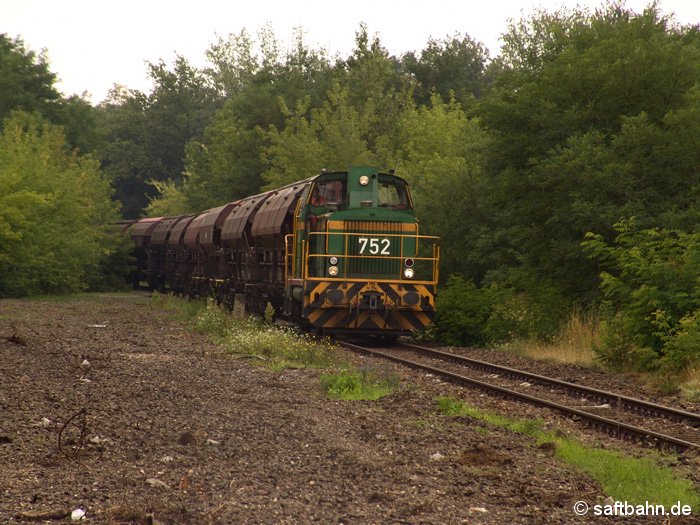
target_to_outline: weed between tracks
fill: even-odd
[[[681,478],[670,468],[661,465],[656,457],[634,457],[619,451],[588,447],[576,440],[553,433],[544,431],[542,420],[525,420],[511,419],[468,406],[460,400],[448,397],[440,397],[438,401],[439,410],[442,414],[453,417],[467,417],[534,438],[538,444],[554,443],[557,457],[589,474],[601,484],[606,494],[613,497],[617,501],[626,501],[634,505],[649,503],[664,505],[668,508],[679,501],[696,509],[700,508],[700,496],[690,480]]]

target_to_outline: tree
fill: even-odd
[[[26,49],[22,40],[18,38],[12,39],[5,34],[0,34],[0,123],[12,112],[18,110],[41,115],[47,121],[64,127],[69,144],[84,153],[93,151],[97,144],[95,128],[94,111],[89,102],[79,96],[72,96],[66,99],[55,89],[56,76],[50,69],[45,52],[37,53]]]
[[[124,217],[129,218],[137,218],[147,201],[147,195],[156,192],[147,182],[162,175],[158,159],[150,155],[145,141],[148,100],[147,96],[137,91],[117,86],[109,93],[107,98],[98,108],[98,128],[103,141],[97,151],[103,170],[115,189],[114,198],[121,203]]]
[[[414,83],[402,70],[399,60],[389,54],[382,44],[379,35],[374,35],[371,40],[366,27],[363,23],[355,35],[355,47],[347,60],[336,63],[337,80],[342,88],[346,89],[348,102],[360,115],[361,121],[366,122],[365,137],[368,149],[376,155],[380,164],[391,165],[396,123],[404,111],[414,106],[412,94]]]
[[[309,48],[304,41],[304,36],[301,30],[296,31],[293,44],[286,54],[280,53],[280,45],[268,25],[259,30],[257,39],[252,39],[245,29],[236,35],[229,35],[227,39],[219,38],[206,53],[212,65],[204,71],[221,96],[230,101],[237,119],[247,128],[275,126],[282,127],[285,117],[280,110],[278,99],[282,98],[290,104],[309,96],[314,107],[320,106],[331,84],[332,72],[330,64],[324,53]]]
[[[399,62],[388,54],[376,36],[371,42],[365,27],[356,36],[357,47],[347,61],[337,61],[332,67],[323,54],[307,48],[299,31],[292,51],[283,56],[273,35],[267,28],[260,32],[259,53],[255,53],[255,43],[245,32],[217,42],[207,53],[214,66],[207,71],[213,85],[230,98],[205,131],[202,139],[192,140],[186,148],[186,179],[181,189],[188,202],[188,208],[208,207],[229,199],[239,198],[259,190],[262,183],[274,187],[309,176],[324,167],[344,169],[351,163],[391,166],[394,162],[393,152],[397,123],[404,109],[413,107],[410,82],[401,71]]]
[[[103,141],[98,153],[105,171],[113,182],[116,190],[115,197],[123,203],[124,217],[129,218],[137,217],[157,191],[150,181],[174,181],[180,184],[184,169],[185,147],[190,140],[201,140],[204,129],[208,125],[221,103],[202,72],[190,66],[184,58],[177,57],[171,70],[163,61],[149,65],[149,73],[154,83],[154,89],[149,95],[117,86],[99,108],[99,128]]]
[[[601,286],[606,298],[615,309],[615,316],[603,326],[602,346],[597,349],[601,358],[610,365],[620,368],[647,369],[666,367],[678,370],[694,362],[700,362],[700,295],[697,285],[700,280],[700,238],[699,234],[660,228],[640,229],[633,219],[616,224],[617,236],[613,243],[607,244],[600,235],[589,234],[584,245],[590,256],[598,261],[604,269],[601,275]]]
[[[255,194],[260,189],[264,167],[260,155],[263,140],[260,132],[254,128],[246,128],[236,115],[233,102],[229,100],[205,130],[202,141],[191,141],[187,144],[184,192],[190,209],[199,210],[217,206],[223,203]]]
[[[253,50],[254,42],[244,28],[238,35],[230,34],[227,40],[219,36],[206,52],[206,56],[211,65],[205,69],[205,73],[216,89],[220,96],[230,99],[241,93],[250,82],[258,68],[258,63]]]
[[[445,104],[439,95],[433,94],[431,107],[422,107],[406,111],[401,117],[398,124],[399,163],[397,173],[406,178],[411,185],[421,223],[421,229],[424,233],[442,237],[442,274],[460,273],[471,279],[482,280],[485,270],[483,262],[474,258],[475,246],[481,236],[489,233],[482,230],[485,221],[483,203],[487,197],[485,179],[480,158],[486,139],[476,120],[468,119],[463,109],[454,101]]]
[[[297,104],[294,112],[283,108],[288,117],[283,130],[279,131],[272,125],[267,133],[266,140],[270,145],[263,149],[263,158],[269,167],[263,176],[268,188],[273,188],[308,177],[319,172],[321,168],[344,169],[351,165],[377,165],[377,156],[368,148],[368,138],[370,126],[369,120],[350,105],[348,91],[337,83],[328,94],[328,98],[321,109],[311,109],[309,118],[305,117],[308,108],[301,102]]]
[[[428,105],[433,93],[439,94],[444,102],[448,102],[452,97],[466,108],[474,97],[479,98],[485,87],[486,80],[485,73],[488,60],[488,49],[468,36],[455,35],[442,40],[429,39],[426,48],[421,51],[420,57],[416,57],[414,53],[407,53],[402,58],[402,62],[407,72],[415,76],[418,85],[415,91],[416,102],[420,105]]]
[[[653,5],[639,15],[618,5],[610,5],[591,15],[578,11],[537,16],[510,28],[502,61],[504,68],[491,91],[477,106],[480,121],[491,137],[484,158],[489,180],[488,196],[490,240],[485,240],[476,256],[490,261],[491,276],[532,283],[535,289],[551,285],[571,300],[590,301],[596,298],[598,271],[595,264],[584,257],[580,243],[587,231],[595,231],[611,241],[614,236],[613,224],[634,214],[647,227],[691,222],[687,210],[697,199],[698,176],[696,148],[689,130],[698,129],[695,86],[700,80],[700,51],[697,28],[677,27]]]
[[[28,112],[36,112],[44,116],[51,121],[56,121],[60,112],[61,95],[55,88],[56,75],[50,71],[45,52],[38,54],[25,48],[23,41],[19,38],[11,39],[5,34],[0,34],[0,123],[14,110],[20,110]]]
[[[306,48],[301,31],[297,32],[293,48],[283,56],[280,52],[278,43],[268,27],[259,32],[259,53],[255,53],[256,43],[243,31],[238,35],[230,35],[228,40],[219,39],[207,53],[212,65],[206,72],[212,84],[228,99],[207,126],[202,137],[191,140],[186,146],[185,177],[181,190],[185,197],[187,209],[200,210],[253,194],[264,184],[262,175],[269,167],[261,156],[270,135],[266,132],[272,126],[275,130],[284,128],[288,104],[299,105],[302,101],[305,108],[321,106],[331,79],[332,70],[324,54]],[[318,171],[318,158],[311,173]],[[158,205],[154,200],[150,209]]]
[[[117,207],[111,200],[109,183],[100,175],[98,162],[92,158],[69,152],[62,129],[25,113],[16,113],[6,119],[0,139],[0,296],[15,296],[40,293],[59,293],[83,290],[105,260],[117,250],[120,240],[109,228],[109,223],[115,222],[118,214]]]
[[[183,215],[197,211],[201,211],[207,207],[195,210],[191,207],[185,194],[180,186],[171,181],[152,181],[151,183],[158,192],[158,196],[151,199],[144,211],[147,217],[161,217]]]
[[[171,71],[162,60],[155,64],[149,64],[149,75],[154,83],[154,88],[148,99],[147,114],[145,125],[145,134],[142,138],[150,155],[160,161],[161,173],[154,174],[154,179],[181,181],[184,165],[184,150],[188,141],[201,138],[204,130],[221,104],[202,72],[190,66],[185,58],[178,56],[175,60]]]

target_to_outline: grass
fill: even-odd
[[[155,307],[174,312],[176,318],[189,323],[195,331],[208,335],[216,343],[222,346],[230,353],[249,357],[257,358],[256,363],[260,363],[272,370],[280,370],[288,368],[325,368],[336,365],[338,361],[336,349],[328,340],[312,340],[290,329],[269,324],[262,319],[253,317],[239,318],[233,316],[229,311],[210,300],[187,300],[170,295],[154,294],[153,303]]]
[[[668,508],[679,501],[695,509],[700,508],[700,495],[690,480],[679,477],[671,468],[661,465],[655,457],[633,457],[625,453],[613,450],[588,447],[578,441],[549,432],[544,431],[542,421],[510,419],[469,406],[460,400],[447,397],[438,398],[439,411],[445,415],[453,417],[468,417],[483,421],[495,426],[532,437],[539,443],[554,443],[557,457],[594,477],[601,485],[606,494],[613,497],[617,501],[626,501],[632,504],[643,504],[647,501],[657,504],[664,505]]]
[[[268,321],[256,317],[237,318],[224,308],[209,300],[187,300],[171,295],[153,293],[152,307],[172,312],[177,319],[187,322],[196,331],[204,334],[233,354],[257,358],[254,362],[273,370],[310,367],[324,369],[343,366],[340,371],[322,374],[321,381],[329,397],[346,400],[376,400],[393,392],[398,387],[398,379],[390,373],[386,367],[370,367],[358,369],[349,369],[343,365],[334,345],[328,340],[315,340],[287,328],[275,326],[270,323],[271,311],[266,315]]]
[[[154,308],[168,311],[174,314],[175,318],[182,321],[194,322],[199,315],[207,309],[207,303],[203,300],[188,300],[169,294],[162,294],[158,292],[153,292],[151,299],[151,306]]]
[[[505,428],[514,432],[533,436],[543,432],[543,422],[540,420],[514,420],[495,414],[486,412],[477,408],[466,405],[463,401],[448,397],[440,397],[438,401],[439,410],[442,414],[453,417],[468,417],[489,423],[500,428]]]
[[[335,373],[325,374],[321,377],[321,381],[330,397],[345,400],[376,400],[395,391],[398,386],[398,378],[388,373],[386,369],[368,368],[362,368],[358,370],[345,370]]]
[[[575,310],[557,336],[550,341],[545,342],[529,340],[512,342],[507,348],[532,359],[557,362],[587,366],[597,366],[596,358],[593,348],[600,344],[599,323],[599,316],[593,313],[583,314]]]
[[[99,300],[106,298],[129,298],[137,296],[133,291],[114,291],[112,292],[80,292],[64,294],[57,294],[53,295],[49,294],[43,295],[36,295],[20,298],[20,300],[49,302],[54,303],[62,303],[67,302]]]
[[[684,397],[685,397],[692,401],[700,402],[700,363],[686,371],[684,376],[680,385],[680,390]]]

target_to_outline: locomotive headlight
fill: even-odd
[[[412,279],[414,276],[414,269],[409,267],[410,268],[405,268],[403,273],[405,278],[410,279]]]
[[[369,178],[365,175],[364,175],[360,177],[359,180],[360,185],[365,186],[369,184]]]
[[[328,269],[328,274],[332,277],[333,277],[337,276],[339,271],[337,266],[330,266]]]
[[[338,258],[334,256],[333,256],[329,258],[329,264],[333,266],[334,266],[338,264]]]
[[[405,266],[408,268],[410,268],[414,266],[414,259],[410,258],[406,258],[408,259],[405,259]]]

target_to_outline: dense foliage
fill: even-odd
[[[213,89],[197,70],[191,67],[183,57],[177,57],[171,72],[163,62],[148,65],[148,73],[155,86],[150,96],[116,86],[108,98],[97,110],[98,127],[102,141],[97,151],[104,171],[112,182],[116,191],[115,196],[122,204],[124,217],[136,219],[148,202],[148,196],[157,195],[157,187],[152,181],[161,182],[168,181],[181,182],[184,168],[184,150],[187,143],[199,137],[211,120],[219,104]]]
[[[604,325],[602,346],[599,350],[601,357],[610,365],[620,368],[638,368],[644,370],[663,368],[681,369],[690,363],[700,361],[700,238],[700,234],[659,228],[639,229],[633,220],[616,225],[617,236],[613,244],[607,245],[600,235],[589,234],[585,245],[592,257],[601,261],[610,270],[602,273],[602,287],[606,298],[613,307],[614,314]]]
[[[505,65],[492,90],[481,102],[477,112],[491,139],[483,163],[489,178],[490,230],[496,233],[477,257],[491,259],[489,267],[505,276],[527,272],[536,287],[554,287],[570,299],[589,300],[595,297],[598,269],[583,253],[581,243],[586,232],[597,232],[610,241],[614,236],[613,225],[621,219],[636,216],[640,225],[690,228],[696,221],[699,152],[694,143],[697,127],[697,87],[700,80],[700,45],[697,28],[676,28],[653,7],[638,15],[616,5],[593,15],[571,14],[542,15],[531,22],[512,27],[507,36],[503,59]]]
[[[25,48],[23,41],[19,38],[11,38],[4,34],[0,34],[0,123],[14,111],[22,111],[38,114],[51,123],[63,126],[68,143],[83,152],[93,151],[98,141],[96,133],[94,110],[90,104],[81,97],[73,96],[66,98],[61,95],[54,86],[56,75],[50,71],[45,53],[38,54]]]
[[[80,157],[68,151],[62,129],[44,122],[39,118],[18,112],[7,118],[0,136],[0,296],[15,296],[40,293],[70,292],[84,289],[89,283],[98,284],[102,279],[100,268],[104,265],[111,264],[110,257],[118,252],[120,237],[109,231],[108,224],[117,220],[117,207],[110,199],[111,190],[108,181],[100,174],[98,162],[88,157]]]
[[[24,97],[10,97],[0,88],[0,112],[17,109],[38,112],[51,123],[63,125],[70,145],[96,154],[126,217],[169,215],[200,210],[317,173],[322,168],[344,169],[348,164],[369,164],[395,170],[412,184],[423,233],[442,236],[444,284],[438,306],[438,335],[454,343],[487,344],[515,338],[545,338],[552,335],[573,308],[601,308],[608,314],[599,355],[612,366],[682,367],[698,359],[699,333],[697,255],[700,183],[700,33],[697,27],[679,26],[654,3],[639,14],[615,2],[594,11],[537,12],[507,26],[500,55],[491,58],[484,46],[464,34],[429,40],[423,50],[394,57],[361,25],[350,56],[331,58],[306,46],[300,32],[286,53],[267,27],[254,38],[245,31],[216,40],[207,52],[208,67],[196,69],[183,58],[147,65],[154,89],[148,94],[116,86],[109,98],[95,109],[62,99],[55,91],[45,59],[25,50],[20,40],[3,39],[0,53],[0,81],[23,90]]]

